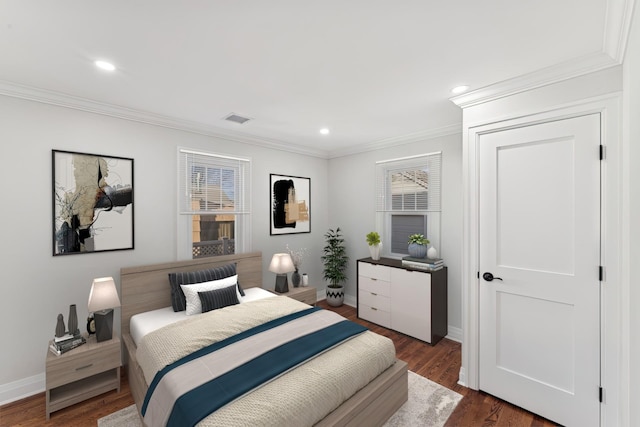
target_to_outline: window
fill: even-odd
[[[408,254],[408,236],[417,233],[425,235],[436,248],[440,249],[441,177],[441,152],[377,162],[376,167],[376,227],[381,233],[383,244],[383,251],[386,255],[400,257]]]
[[[246,252],[250,251],[250,160],[227,156],[193,151],[179,148],[178,185],[179,190],[178,249],[181,259],[207,257]]]

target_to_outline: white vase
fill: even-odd
[[[438,257],[438,253],[435,247],[432,246],[428,249],[427,254],[427,258],[431,259],[435,259]]]
[[[371,253],[371,258],[374,260],[379,260],[380,258],[380,251],[382,246],[381,242],[380,244],[374,245],[369,245],[370,255]]]

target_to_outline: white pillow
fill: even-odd
[[[186,300],[186,315],[193,315],[202,313],[201,301],[199,297],[198,292],[208,291],[227,287],[231,285],[237,285],[237,279],[238,275],[234,275],[223,279],[193,284],[180,285],[183,292],[184,292]],[[240,294],[236,286],[236,292],[240,302]]]

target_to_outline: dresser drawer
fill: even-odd
[[[80,351],[89,349],[90,344],[85,344],[77,349],[78,351],[73,350],[60,356],[50,356],[46,368],[46,382],[47,388],[56,387],[100,373],[113,368],[118,368],[121,364],[121,360],[120,345],[119,341],[114,341],[114,345],[108,345],[101,348],[100,351]]]
[[[365,262],[358,262],[358,275],[374,279],[390,282],[390,272],[391,268],[386,266],[367,263]]]
[[[390,312],[381,310],[369,306],[365,304],[359,304],[358,306],[360,318],[377,324],[381,326],[389,328],[390,326]]]
[[[367,277],[359,276],[358,281],[358,286],[359,290],[364,290],[373,293],[385,296],[390,296],[390,284],[388,281],[384,281]]]
[[[358,304],[362,304],[385,311],[390,311],[390,298],[386,296],[381,295],[365,290],[360,290]]]

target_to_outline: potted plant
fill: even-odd
[[[380,260],[380,250],[382,246],[379,233],[372,231],[366,235],[366,239],[369,246],[370,253],[373,260]]]
[[[347,278],[345,273],[347,266],[348,258],[344,244],[344,240],[339,227],[336,230],[330,229],[324,235],[326,243],[321,258],[324,265],[323,270],[323,275],[324,279],[330,282],[326,289],[326,300],[329,305],[334,306],[339,306],[343,304],[344,300],[344,288],[343,284]]]
[[[410,256],[414,258],[425,258],[427,253],[427,245],[430,243],[428,239],[425,238],[423,234],[413,234],[409,236],[408,243],[408,251]]]

